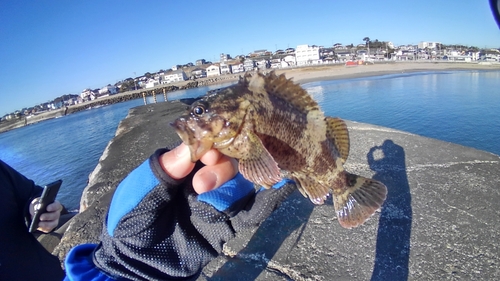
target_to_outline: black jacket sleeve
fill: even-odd
[[[0,160],[0,225],[4,228],[0,232],[0,280],[36,280],[41,278],[44,280],[61,280],[64,274],[58,259],[47,251],[43,247],[28,230],[25,220],[32,220],[29,211],[29,206],[32,200],[41,195],[42,188],[36,185],[33,181],[28,179],[5,163]]]

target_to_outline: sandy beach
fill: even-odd
[[[389,74],[413,72],[430,71],[463,70],[500,70],[500,63],[480,63],[440,62],[379,62],[381,63],[352,66],[346,66],[342,64],[336,65],[324,65],[305,67],[290,69],[283,69],[275,70],[277,74],[285,74],[287,78],[292,78],[294,81],[302,84],[315,81],[356,78],[382,75]],[[45,120],[59,117],[64,115],[64,111],[60,110],[54,110],[54,111],[43,113],[26,120],[26,125],[24,118],[15,122],[6,122],[0,123],[0,133],[6,131]],[[234,82],[240,75],[233,75],[222,77],[212,84]],[[132,92],[125,92],[98,100],[103,100],[119,96],[127,96]],[[183,81],[185,82],[174,83],[171,85],[178,86],[183,86],[191,81]],[[73,112],[72,107],[79,107],[83,105],[74,105],[69,107],[69,112]],[[207,80],[212,78],[199,79],[199,81]]]
[[[457,63],[447,63],[441,62],[437,63],[427,62],[389,62],[383,63],[353,66],[347,67],[343,65],[333,65],[310,67],[285,70],[278,70],[275,72],[279,74],[284,73],[289,78],[293,78],[294,81],[302,84],[315,81],[341,79],[357,78],[362,77],[376,76],[390,74],[410,72],[433,71],[458,70],[500,70],[500,64]]]

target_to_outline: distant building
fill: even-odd
[[[242,63],[238,63],[240,64],[231,65],[231,71],[233,74],[243,72],[245,71],[244,65]]]
[[[85,101],[86,100],[88,100],[88,98],[92,92],[92,90],[90,89],[85,89],[80,93],[80,97]]]
[[[205,69],[199,68],[197,68],[191,71],[191,76],[198,79],[198,78],[202,78],[207,77],[207,73]]]
[[[247,73],[249,71],[253,71],[255,67],[255,63],[254,60],[250,59],[245,59],[244,62],[243,67],[244,65],[244,69]]]
[[[252,53],[249,54],[250,57],[257,57],[264,56],[271,53],[264,49],[260,50],[256,50]]]
[[[163,80],[162,82],[163,84],[167,84],[171,83],[184,81],[187,80],[187,76],[183,70],[182,69],[178,69],[180,70],[173,71],[163,76]]]
[[[99,90],[99,94],[102,95],[108,94],[112,95],[117,93],[117,91],[116,87],[109,85],[108,85],[104,87]]]
[[[159,85],[159,81],[154,79],[150,79],[145,83],[145,87],[146,89],[155,87],[155,86]]]
[[[316,64],[320,62],[320,56],[319,47],[314,45],[311,46],[307,45],[298,45],[295,52],[296,57],[296,61],[298,66],[310,64]]]
[[[220,56],[220,62],[222,63],[226,62],[231,58],[229,54],[227,54],[221,53]]]
[[[227,74],[231,74],[231,69],[229,65],[222,63],[220,65],[220,74],[222,75]]]
[[[268,60],[262,59],[263,60],[256,61],[257,68],[260,69],[266,69],[270,67],[270,64]]]
[[[424,48],[432,49],[436,49],[438,48],[438,44],[441,44],[438,42],[425,42],[423,41],[419,43],[418,46],[419,49],[426,49]]]
[[[206,60],[204,59],[198,59],[200,60],[196,60],[195,63],[196,66],[200,66],[204,64],[206,64]]]
[[[213,64],[206,69],[207,77],[216,76],[220,76],[221,72],[220,73],[220,69],[218,65]]]
[[[6,120],[13,120],[15,118],[15,114],[11,113],[10,114],[6,114],[3,118]]]
[[[288,55],[283,58],[283,61],[287,63],[288,66],[295,66],[296,64],[296,57],[292,55]]]

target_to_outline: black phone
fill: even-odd
[[[30,225],[29,230],[31,233],[35,232],[38,227],[39,221],[40,223],[40,218],[41,214],[45,213],[47,206],[55,201],[57,194],[62,183],[62,180],[58,180],[45,186],[39,201],[38,207],[35,211],[35,213]]]

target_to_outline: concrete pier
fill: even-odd
[[[382,181],[388,186],[388,197],[382,209],[362,226],[350,230],[342,228],[336,220],[331,199],[321,206],[315,206],[296,191],[258,228],[242,233],[225,245],[223,254],[207,266],[199,280],[459,280],[500,280],[500,231],[498,203],[500,199],[500,157],[487,152],[387,128],[347,121],[352,147],[345,168],[350,172]],[[179,101],[146,105],[131,109],[129,115],[121,122],[114,138],[110,142],[90,178],[81,200],[81,213],[75,217],[54,253],[62,259],[70,248],[81,243],[97,243],[105,215],[115,187],[128,173],[158,148],[167,146],[179,140],[169,125],[188,105]]]

